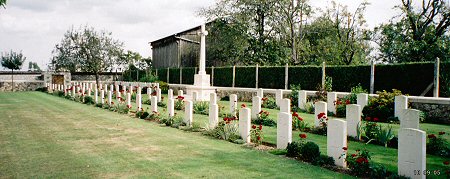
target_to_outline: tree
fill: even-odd
[[[7,0],[0,0],[0,6],[1,6],[5,7],[6,3]]]
[[[78,72],[76,71],[89,72],[95,74],[96,82],[99,86],[99,76],[100,72],[109,71],[115,66],[122,64],[124,64],[122,56],[123,52],[123,43],[112,38],[110,32],[102,31],[98,32],[94,30],[94,28],[86,26],[77,30],[71,29],[66,32],[61,42],[54,47],[53,54],[54,56],[51,63],[51,68],[56,71],[63,71]]]
[[[12,80],[12,91],[14,91],[14,80],[13,76],[14,70],[20,70],[23,63],[26,59],[21,52],[19,53],[13,52],[11,49],[10,53],[8,53],[2,54],[1,59],[1,64],[2,66],[11,70]]]
[[[36,62],[32,62],[30,61],[28,65],[28,71],[42,72],[41,71],[41,70],[37,63]]]
[[[402,10],[402,14],[399,19],[393,18],[390,23],[384,24],[376,28],[376,32],[374,40],[380,47],[380,54],[377,56],[384,61],[392,63],[397,62],[408,62],[433,61],[438,57],[444,60],[450,58],[450,37],[447,32],[448,32],[450,24],[450,10],[448,1],[440,0],[422,0],[419,8],[414,8],[414,3],[410,0],[402,0],[402,5],[398,7]]]

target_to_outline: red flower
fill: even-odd
[[[353,154],[350,156],[355,157],[357,156],[357,154]]]
[[[444,132],[439,132],[439,135],[444,135],[446,133]]]
[[[180,100],[184,100],[184,97],[182,96],[178,96],[177,99]]]
[[[376,118],[373,118],[374,123],[375,122],[379,121],[379,119],[375,117]]]
[[[350,104],[350,101],[348,100],[346,100],[346,104]]]
[[[246,104],[242,104],[241,107],[242,108],[246,108]]]
[[[319,114],[318,115],[318,119],[320,119],[327,116],[326,115],[325,113],[321,113]]]
[[[260,123],[259,128],[259,130],[262,130],[262,125]]]
[[[450,163],[450,161],[444,161],[443,164],[445,165],[449,165]]]
[[[360,157],[356,159],[356,162],[360,164],[364,163],[368,163],[368,160],[367,159],[363,157]]]
[[[256,129],[256,125],[252,125],[252,129]]]
[[[112,105],[114,105],[114,102],[111,102]]]
[[[260,111],[259,114],[261,114],[265,111]]]
[[[265,101],[269,99],[265,97],[261,99],[263,100],[261,101]]]
[[[228,121],[229,120],[228,117],[224,117],[223,119],[224,121]]]
[[[131,105],[127,105],[127,106],[130,110],[132,107]]]
[[[349,149],[346,147],[341,148],[344,150],[345,150]]]
[[[305,134],[299,134],[299,137],[303,139],[304,139],[308,136]]]
[[[366,117],[365,119],[366,121],[370,121],[371,119],[371,117]]]
[[[261,137],[259,136],[257,136],[257,140],[260,141],[261,139]]]
[[[299,117],[298,113],[296,112],[295,111],[292,115],[292,116],[297,117]]]
[[[435,134],[431,134],[427,136],[429,137],[427,138],[434,139],[436,138]]]

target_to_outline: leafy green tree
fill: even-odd
[[[99,32],[94,30],[94,28],[85,26],[87,27],[76,30],[72,28],[65,33],[61,42],[54,47],[53,54],[54,56],[52,60],[50,68],[56,71],[66,71],[75,72],[79,71],[84,72],[91,72],[95,75],[97,86],[100,72],[109,71],[119,65],[126,63],[122,57],[123,51],[123,43],[112,38],[110,32],[102,31]]]
[[[415,8],[414,3],[410,0],[402,0],[402,5],[398,7],[404,13],[399,17],[393,19],[390,23],[384,24],[376,28],[374,41],[380,46],[380,53],[377,57],[386,62],[394,63],[428,61],[433,61],[438,57],[444,60],[450,59],[450,37],[448,33],[450,22],[450,8],[447,0],[423,0],[421,3],[419,8]]]
[[[26,59],[21,52],[19,53],[13,52],[11,49],[10,53],[2,53],[1,60],[1,64],[2,66],[11,70],[12,80],[12,89],[10,90],[14,91],[14,74],[13,76],[14,70],[19,70],[23,64],[23,63]]]
[[[0,0],[0,6],[1,6],[5,7],[6,3],[7,0]]]

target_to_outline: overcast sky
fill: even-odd
[[[65,32],[73,26],[77,28],[86,25],[92,26],[98,30],[104,29],[111,32],[114,38],[124,42],[126,50],[136,51],[145,56],[150,56],[151,52],[148,42],[200,25],[205,20],[195,14],[200,8],[214,5],[215,0],[93,0],[7,0],[6,9],[0,7],[0,52],[12,51],[22,51],[29,61],[37,62],[41,68],[45,70],[51,56],[51,52],[56,44],[60,42]],[[381,23],[386,22],[392,17],[400,13],[392,8],[401,2],[398,0],[369,0],[370,4],[366,12],[366,18],[371,28]],[[336,0],[342,4],[348,5],[352,12],[363,0]],[[315,7],[325,7],[330,5],[330,0],[311,0],[311,4]],[[22,69],[28,69],[28,62],[26,62]]]

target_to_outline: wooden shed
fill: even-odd
[[[200,45],[200,36],[199,34],[200,30],[200,26],[195,27],[151,42],[150,43],[152,50],[152,63],[155,68],[180,67],[191,67],[198,66],[199,55]]]

